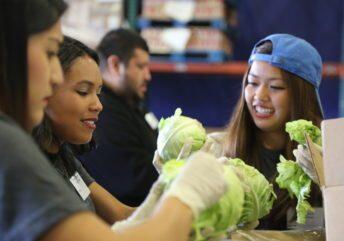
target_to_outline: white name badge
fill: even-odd
[[[90,191],[89,189],[81,177],[78,172],[75,172],[73,176],[70,179],[70,181],[73,185],[76,190],[83,200],[86,200],[89,195],[90,195]]]
[[[150,112],[145,114],[145,119],[146,121],[153,130],[156,130],[158,127],[159,122],[155,115],[153,114],[155,113]]]

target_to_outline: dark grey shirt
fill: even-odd
[[[59,174],[62,176],[70,188],[79,196],[80,200],[86,204],[90,210],[95,212],[95,208],[92,200],[89,195],[84,201],[81,197],[69,179],[77,172],[78,172],[88,188],[94,181],[94,180],[88,173],[84,168],[80,162],[74,155],[68,146],[64,146],[59,154],[55,154],[45,153],[50,160]]]
[[[36,145],[31,137],[13,122],[3,115],[0,115],[0,240],[5,241],[30,241],[37,240],[44,233],[59,221],[77,212],[88,210],[87,206],[80,201],[50,163]]]

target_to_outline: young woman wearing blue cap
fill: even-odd
[[[105,240],[162,240],[187,240],[194,216],[217,201],[226,190],[226,184],[223,174],[222,166],[212,157],[204,153],[199,153],[192,158],[179,177],[161,199],[156,210],[147,221],[123,232],[114,232],[85,205],[79,200],[34,143],[28,132],[42,120],[44,109],[56,86],[62,83],[63,78],[60,64],[57,57],[59,46],[63,40],[59,18],[66,8],[65,3],[61,0],[2,0],[0,6],[0,158],[0,239],[6,241],[39,240],[70,241],[78,240],[82,241]],[[203,186],[202,191],[197,185]]]
[[[290,141],[285,130],[286,122],[299,119],[311,120],[318,127],[323,117],[318,91],[321,80],[322,63],[321,58],[316,49],[304,40],[288,34],[273,34],[259,41],[254,47],[249,60],[249,66],[243,79],[242,93],[228,127],[227,136],[225,140],[225,152],[227,156],[242,158],[247,163],[254,166],[276,185],[274,181],[277,173],[276,165],[279,161],[280,154],[294,160],[292,152],[296,147],[296,143]],[[260,221],[259,229],[273,229],[282,230],[287,229],[287,212],[293,201],[288,197],[288,193],[275,188],[278,197],[270,214]],[[320,195],[315,195],[315,202],[321,203]]]

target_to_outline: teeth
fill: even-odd
[[[94,125],[95,122],[93,121],[82,121],[85,123],[90,125]]]
[[[273,109],[260,107],[261,106],[256,106],[255,109],[258,113],[265,114],[269,114],[273,113]]]

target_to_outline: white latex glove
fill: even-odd
[[[166,197],[172,196],[177,198],[182,202],[191,208],[195,218],[198,218],[199,213],[212,205],[219,200],[219,199],[227,190],[227,183],[224,176],[224,166],[213,156],[207,153],[199,151],[191,155],[188,159],[183,169],[171,185],[168,191],[163,195]]]
[[[311,155],[309,149],[304,145],[298,145],[297,149],[293,150],[293,153],[295,157],[297,162],[303,170],[313,181],[319,185],[319,182],[317,174],[316,174],[314,166],[311,159]],[[316,145],[315,146],[317,147],[317,151],[321,154],[319,155],[322,156],[322,149],[320,146]]]
[[[117,233],[121,232],[129,228],[134,227],[142,223],[144,221],[142,220],[134,220],[124,219],[126,220],[119,221],[114,223],[111,227],[112,231],[116,232]]]
[[[241,226],[238,227],[239,229],[244,230],[252,230],[259,226],[259,220],[254,220],[256,221],[253,221],[246,223]]]
[[[207,135],[206,141],[201,150],[211,154],[218,158],[222,156],[223,156],[223,145],[225,140],[226,134],[226,132],[214,132]]]
[[[159,155],[158,151],[156,150],[154,154],[153,160],[152,162],[157,172],[160,174],[162,170],[163,164],[163,162]]]
[[[189,156],[192,149],[193,139],[192,137],[191,137],[187,139],[182,148],[177,158],[177,160],[187,158],[185,157]],[[164,165],[163,161],[160,157],[158,151],[156,150],[154,154],[153,160],[152,162],[155,168],[159,174],[161,173],[163,165]]]
[[[113,230],[119,231],[125,229],[129,227],[135,226],[140,223],[147,218],[152,214],[156,205],[160,199],[163,193],[164,189],[164,184],[159,178],[152,186],[148,195],[142,204],[134,211],[132,215],[125,220],[120,221],[115,223],[112,227]]]
[[[224,165],[229,165],[230,162],[228,161],[231,159],[225,156],[222,156],[220,157],[216,160],[219,160],[217,161],[223,164]]]

